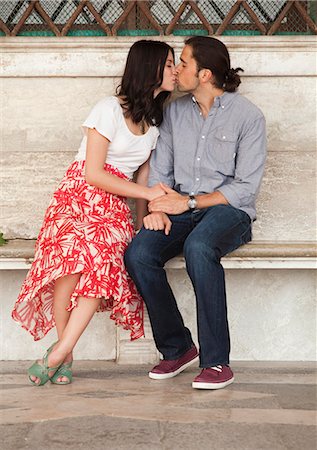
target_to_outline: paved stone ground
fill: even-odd
[[[25,373],[28,362],[0,362],[1,374],[1,449],[6,450],[28,449],[45,450],[85,449],[90,450],[195,450],[201,449],[230,450],[299,450],[316,450],[316,374],[314,365],[309,363],[240,363],[232,364],[236,380],[234,384],[220,391],[199,391],[191,388],[191,381],[198,371],[197,367],[191,368],[173,379],[161,381],[151,380],[146,376],[150,366],[124,366],[109,362],[93,361],[75,363],[73,384],[66,386],[56,386],[49,383],[39,388],[29,385]]]

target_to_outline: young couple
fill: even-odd
[[[265,120],[260,110],[236,91],[240,83],[239,69],[231,69],[228,50],[222,42],[212,37],[194,37],[186,40],[179,63],[175,68],[173,49],[164,42],[145,40],[134,43],[129,52],[118,94],[101,100],[93,109],[82,126],[85,134],[75,160],[68,169],[47,210],[37,243],[34,261],[22,288],[12,314],[13,318],[32,334],[35,340],[40,339],[55,325],[59,339],[47,351],[43,358],[32,365],[28,372],[30,382],[38,387],[49,381],[56,384],[69,384],[72,380],[72,352],[78,340],[96,311],[110,310],[112,320],[131,332],[131,340],[143,337],[143,299],[147,307],[156,345],[164,359],[148,373],[152,379],[165,379],[175,376],[199,359],[202,372],[193,380],[192,387],[200,389],[220,389],[233,382],[233,374],[229,366],[230,343],[228,326],[224,272],[220,262],[221,257],[250,240],[252,223],[255,219],[255,203],[264,169],[266,149]],[[165,273],[164,264],[183,251],[187,270],[195,290],[198,331],[199,353],[193,342],[190,331],[185,326]],[[137,206],[137,227],[141,231],[134,237],[132,218],[126,202],[127,197],[135,198]],[[163,112],[163,105],[177,83],[178,91],[188,93],[169,104]]]

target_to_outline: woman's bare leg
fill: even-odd
[[[61,364],[69,354],[71,354],[77,342],[89,323],[94,314],[100,305],[101,299],[78,297],[78,305],[71,312],[66,326],[64,329],[61,337],[49,356],[48,361],[49,367],[55,367]]]
[[[56,326],[58,338],[60,339],[67,324],[70,316],[70,312],[66,310],[66,309],[69,304],[71,296],[81,276],[80,272],[75,274],[67,275],[58,279],[55,281],[53,299],[53,310]]]
[[[71,296],[80,278],[81,273],[76,273],[59,278],[55,281],[53,299],[53,306],[54,316],[58,338],[60,340],[62,336],[64,330],[68,322],[70,316],[70,312],[66,310],[66,309],[69,304]],[[70,363],[73,359],[72,351],[66,357],[64,361],[66,363]],[[69,380],[64,376],[56,378],[58,382],[65,382]]]
[[[58,338],[60,340],[62,336],[64,330],[68,322],[70,316],[70,312],[66,310],[66,309],[69,304],[71,296],[79,280],[81,273],[75,273],[77,274],[72,274],[59,278],[55,282],[54,286],[53,301],[53,308],[54,320],[55,320]],[[72,361],[72,353],[70,352],[65,359],[65,363],[68,363]],[[41,381],[34,376],[29,377],[35,382],[39,382]],[[59,377],[57,381],[67,381],[67,377]]]

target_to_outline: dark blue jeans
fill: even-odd
[[[163,231],[141,230],[131,243],[125,254],[125,261],[128,272],[134,281],[147,306],[156,346],[165,359],[175,359],[183,355],[193,344],[191,333],[185,326],[172,291],[167,279],[163,264],[183,251],[186,263],[186,268],[193,285],[196,298],[198,334],[200,350],[200,368],[229,363],[230,339],[228,326],[224,270],[220,262],[221,257],[251,240],[251,221],[246,213],[229,205],[219,205],[193,212],[189,211],[179,215],[171,215],[172,226],[170,234],[166,236]]]

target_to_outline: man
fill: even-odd
[[[149,203],[150,214],[144,218],[144,226],[128,248],[125,258],[128,271],[134,280],[147,306],[156,345],[164,359],[148,373],[151,379],[165,379],[175,376],[198,359],[198,352],[192,340],[190,332],[185,326],[172,291],[167,280],[163,264],[183,251],[186,263],[186,268],[193,285],[196,299],[200,366],[203,371],[193,380],[192,387],[200,389],[220,389],[233,382],[234,377],[229,365],[230,340],[228,327],[224,271],[220,262],[221,257],[251,240],[251,227],[256,215],[255,202],[263,173],[266,151],[265,118],[257,107],[236,92],[241,80],[237,72],[242,69],[231,69],[228,50],[222,42],[210,37],[195,37],[187,39],[176,70],[179,91],[190,93],[171,103],[166,110],[157,145],[152,157],[149,184],[162,183],[167,194]]]

